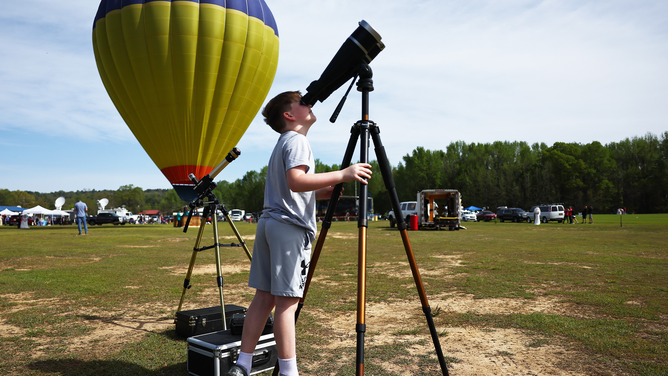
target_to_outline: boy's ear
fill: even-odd
[[[290,121],[294,121],[295,119],[295,118],[291,113],[286,111],[286,112],[283,113],[284,120],[285,119]]]

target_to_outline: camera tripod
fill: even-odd
[[[343,169],[349,166],[358,140],[360,140],[360,163],[368,163],[369,145],[370,135],[375,146],[376,155],[384,181],[385,186],[388,191],[393,209],[397,216],[397,224],[418,292],[443,375],[448,376],[447,365],[444,358],[428,301],[407,232],[407,227],[402,214],[391,171],[385,150],[380,139],[380,131],[374,122],[369,120],[369,92],[373,90],[372,72],[368,64],[362,63],[359,67],[358,91],[362,92],[362,120],[358,121],[352,128],[350,137],[341,167]],[[366,327],[365,321],[366,287],[366,261],[368,220],[366,215],[368,211],[368,186],[360,183],[358,215],[358,266],[357,321],[356,327],[357,337],[356,362],[356,376],[364,375],[364,343]],[[306,296],[335,211],[338,199],[342,191],[342,184],[338,184],[334,189],[316,244],[308,272],[306,284],[295,315],[296,321],[303,306]],[[278,375],[278,367],[275,367],[273,375]]]
[[[177,312],[181,311],[182,305],[185,297],[186,291],[192,287],[190,281],[197,256],[199,252],[210,249],[215,248],[215,254],[217,273],[217,283],[221,305],[223,329],[227,329],[223,289],[223,281],[221,265],[220,252],[220,247],[242,247],[250,261],[252,259],[252,255],[231,218],[226,208],[215,195],[213,191],[216,185],[208,176],[199,181],[191,174],[190,178],[196,185],[198,197],[189,204],[190,212],[184,227],[186,233],[194,210],[198,207],[204,206],[202,218],[204,222],[200,224],[187,273],[183,285],[183,290],[177,310]],[[218,223],[218,211],[221,211],[238,239],[239,243],[222,244],[219,242]],[[214,244],[210,246],[200,247],[203,236],[206,220],[210,215],[212,219],[213,235]],[[237,156],[240,152],[235,148]],[[232,151],[228,156],[228,161],[232,153]]]

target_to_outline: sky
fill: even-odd
[[[338,49],[363,19],[380,34],[386,47],[372,62],[374,89],[370,94],[370,119],[377,124],[392,167],[418,147],[444,151],[451,142],[490,143],[497,141],[524,141],[530,143],[574,142],[583,144],[598,141],[604,144],[668,131],[668,3],[664,0],[545,0],[398,1],[394,0],[266,0],[277,22],[280,38],[280,53],[277,74],[266,100],[285,90],[305,90],[311,81],[317,80]],[[92,44],[92,26],[99,2],[92,0],[25,0],[6,3],[0,17],[0,189],[43,192],[116,189],[127,184],[147,189],[172,187],[128,129],[107,94],[96,67]],[[312,109],[319,119],[308,134],[315,157],[327,165],[340,164],[350,136],[350,129],[361,117],[361,96],[353,89],[336,124],[328,120],[346,89],[347,83]],[[243,154],[214,179],[233,182],[249,171],[259,171],[266,165],[278,135],[257,116],[237,145]]]

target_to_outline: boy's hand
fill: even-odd
[[[364,184],[368,184],[368,179],[370,179],[372,174],[371,165],[366,163],[358,163],[348,167],[342,171],[344,174],[344,182],[358,181]]]
[[[316,200],[330,199],[332,196],[334,188],[334,186],[330,186],[316,190]]]
[[[358,181],[364,184],[368,184],[367,179],[370,179],[372,173],[370,164],[363,163],[359,163],[350,166],[342,170],[322,173],[310,174],[306,174],[307,167],[302,165],[289,169],[286,173],[288,187],[294,192],[300,192],[315,191],[341,183],[347,182]]]

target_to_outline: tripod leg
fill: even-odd
[[[249,261],[252,261],[252,256],[245,242],[242,238],[237,228],[229,215],[229,213],[225,212],[224,215],[226,219],[243,248],[246,254],[249,259]]]
[[[359,184],[358,221],[358,275],[357,316],[356,333],[357,331],[356,375],[360,376],[364,375],[364,348],[366,327],[365,320],[366,296],[366,276],[367,254],[367,243],[368,221],[367,217],[368,209],[368,185],[364,184]],[[366,119],[357,123],[360,129],[360,163],[368,163],[369,137],[369,128],[370,122]],[[368,109],[363,109],[363,113],[368,113]],[[368,92],[362,93],[368,98]]]
[[[177,313],[181,311],[185,296],[186,292],[190,287],[190,280],[194,268],[195,262],[200,245],[204,229],[205,226],[201,225],[199,229],[192,255],[188,270],[183,284],[183,289],[179,304],[177,309]]]
[[[227,330],[227,324],[223,292],[223,281],[221,264],[220,255],[220,248],[216,210],[213,210],[212,217],[213,230],[214,234],[215,249],[215,253],[217,273],[217,283],[218,287],[221,306],[223,326],[223,330]]]
[[[356,326],[357,338],[356,365],[356,375],[360,376],[364,374],[364,348],[366,327],[365,322],[366,285],[366,267],[367,245],[366,243],[367,227],[359,227],[358,260],[358,284],[357,307],[357,322]],[[361,216],[362,212],[357,214]]]
[[[442,372],[444,376],[448,376],[447,365],[444,358],[428,301],[407,232],[406,225],[401,212],[398,198],[386,153],[381,141],[378,128],[374,126],[371,130],[371,134],[375,147],[375,151],[384,181],[385,186],[388,191],[394,212],[397,213],[397,224],[401,235],[405,250],[422,305],[422,308],[426,318]]]

